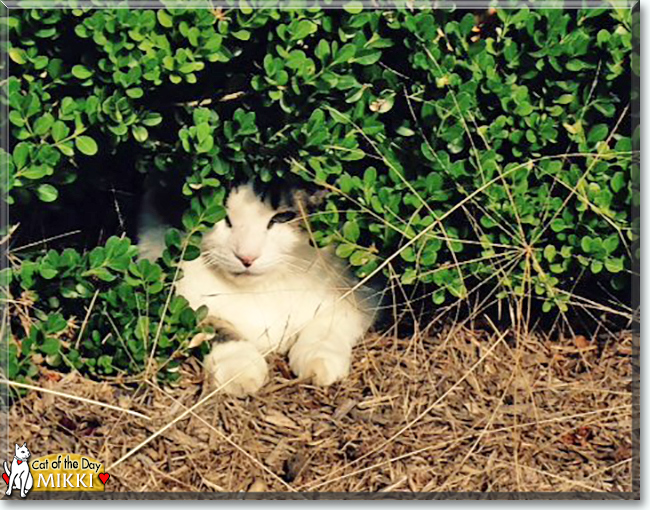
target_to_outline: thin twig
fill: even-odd
[[[135,411],[130,410],[109,404],[94,400],[65,393],[28,384],[12,381],[5,379],[0,379],[0,384],[5,384],[11,387],[21,388],[50,394],[65,398],[82,402],[130,414],[147,420],[152,420],[147,416]]]

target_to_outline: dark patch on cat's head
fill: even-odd
[[[287,176],[283,177],[277,177],[268,182],[264,182],[260,179],[246,179],[233,182],[230,191],[231,192],[241,186],[246,184],[251,185],[254,192],[260,200],[267,203],[274,209],[288,209],[298,211],[303,207],[307,211],[313,210],[322,204],[327,193],[327,191],[313,184],[293,176]]]

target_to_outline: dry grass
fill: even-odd
[[[111,475],[108,490],[123,491],[574,491],[631,491],[632,437],[632,334],[597,339],[569,338],[551,340],[538,335],[516,336],[511,330],[499,333],[455,326],[433,335],[404,339],[370,336],[356,349],[351,377],[329,389],[316,388],[293,379],[284,359],[273,358],[272,379],[260,394],[244,401],[217,395],[187,414],[205,394],[198,360],[185,364],[180,386],[171,390],[144,383],[137,390],[114,383],[95,383],[72,374],[61,379],[57,373],[40,381],[43,388],[88,399],[84,401],[34,390],[10,408],[9,441],[26,441],[35,456],[62,451],[84,453],[102,461]],[[142,413],[148,420],[92,402],[97,401]],[[146,440],[174,421],[173,425],[145,444]]]

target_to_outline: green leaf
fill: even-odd
[[[142,143],[146,141],[148,137],[148,131],[144,126],[136,125],[132,127],[132,133],[136,141]]]
[[[15,48],[10,48],[8,52],[10,59],[14,62],[20,65],[22,65],[26,63],[25,54],[24,50],[17,48],[13,47]]]
[[[343,234],[346,240],[350,241],[354,243],[359,239],[360,234],[360,230],[358,225],[356,221],[347,221],[343,227]]]
[[[249,31],[245,30],[240,30],[238,31],[232,32],[232,34],[231,35],[237,39],[244,41],[248,41],[251,37],[251,33]]]
[[[598,260],[593,260],[590,267],[591,271],[593,274],[597,274],[601,272],[603,268],[604,267],[602,262]]]
[[[401,251],[400,255],[404,261],[409,262],[414,262],[416,259],[416,254],[413,248],[414,247],[409,246]]]
[[[608,272],[613,273],[618,273],[623,271],[624,267],[623,258],[606,258],[604,265]]]
[[[341,244],[337,246],[336,253],[337,256],[344,259],[349,258],[350,255],[355,251],[356,247],[354,244]]]
[[[431,266],[435,264],[437,260],[438,256],[438,252],[431,246],[427,245],[422,253],[421,260],[420,258],[420,263],[425,266]]]
[[[69,141],[56,146],[61,152],[61,153],[65,155],[66,156],[71,157],[74,155],[74,151],[71,140]]]
[[[408,127],[403,125],[404,126],[401,126],[396,130],[397,134],[398,134],[405,137],[410,137],[415,135],[416,133],[414,130]]]
[[[611,179],[610,184],[611,187],[614,192],[617,193],[626,187],[627,183],[624,172],[616,172]]]
[[[51,202],[55,201],[58,197],[58,190],[53,186],[49,184],[41,184],[37,189],[37,194],[40,200],[44,202]]]
[[[377,170],[373,167],[368,167],[364,173],[364,185],[367,190],[372,191],[375,185],[377,178]]]
[[[106,259],[106,250],[101,247],[95,247],[89,254],[88,259],[91,269],[95,269],[101,267],[104,263]]]
[[[54,122],[51,130],[51,134],[54,141],[58,142],[65,138],[69,133],[69,129],[64,122],[58,120]]]
[[[93,72],[84,66],[82,65],[74,65],[71,71],[73,76],[79,79],[84,80],[92,76]]]
[[[25,142],[19,142],[14,148],[12,158],[16,168],[21,169],[26,165],[29,156],[30,150],[30,145]]]
[[[98,152],[98,148],[97,144],[94,139],[88,136],[80,136],[75,139],[75,145],[80,152],[86,155],[91,156]]]
[[[567,123],[569,122],[563,123],[563,127],[570,133],[576,135],[574,134],[582,133],[583,129],[582,122],[579,120],[573,124]]]
[[[353,253],[349,259],[351,265],[356,266],[362,266],[369,262],[369,255],[366,251],[358,250]]]
[[[531,104],[527,102],[522,102],[524,103],[519,104],[515,111],[517,115],[524,117],[530,115],[534,110],[533,106]]]
[[[322,61],[326,60],[326,59],[330,54],[330,48],[328,43],[325,39],[321,39],[318,44],[314,52],[317,58],[318,58]]]
[[[353,0],[343,4],[342,9],[351,14],[358,14],[362,12],[363,10],[363,6],[362,2]]]
[[[576,72],[580,71],[584,69],[588,69],[592,67],[588,64],[578,59],[573,59],[566,63],[566,68],[571,71]]]
[[[331,107],[328,107],[328,110],[332,117],[334,121],[344,124],[349,124],[350,120],[348,116]]]
[[[41,136],[45,134],[49,131],[52,126],[54,122],[54,118],[50,113],[46,113],[38,119],[36,121],[34,124],[34,134]]]
[[[556,103],[564,105],[570,103],[574,100],[574,96],[571,94],[564,94],[559,97],[559,98],[555,100]]]
[[[552,262],[553,262],[557,252],[555,246],[551,245],[547,245],[544,250],[544,256],[547,261]]]
[[[382,55],[381,51],[377,50],[360,56],[355,57],[352,61],[360,65],[371,65],[379,61]]]
[[[45,176],[49,174],[50,168],[45,165],[35,165],[28,167],[25,171],[21,172],[22,176],[28,179],[35,180],[40,179]]]
[[[297,25],[292,34],[291,39],[292,41],[301,40],[310,35],[316,32],[318,28],[314,22],[307,20],[301,20]]]
[[[53,337],[47,337],[39,349],[44,353],[50,355],[56,355],[59,351],[60,342],[57,338]]]
[[[616,111],[616,107],[612,103],[608,102],[598,102],[594,104],[594,107],[606,117],[610,118],[613,117]]]
[[[151,112],[142,120],[142,124],[146,126],[152,127],[157,125],[161,123],[163,119],[161,114],[155,112]]]
[[[143,89],[139,87],[135,87],[127,90],[126,93],[129,97],[136,99],[143,97],[144,93]]]
[[[346,44],[338,51],[336,56],[332,63],[332,65],[343,63],[347,63],[353,59],[356,53],[356,47],[352,44]]]
[[[170,28],[173,27],[173,20],[172,16],[163,9],[158,9],[156,12],[156,16],[160,25],[166,28]]]
[[[45,264],[42,264],[39,269],[39,272],[44,279],[49,280],[54,278],[58,273],[58,271],[54,268]]]
[[[609,130],[607,124],[598,124],[592,128],[589,132],[588,137],[588,143],[595,143],[604,140],[607,136]]]
[[[597,37],[597,43],[599,46],[604,44],[608,42],[610,38],[610,34],[607,30],[603,29],[602,29],[598,32]]]
[[[21,113],[15,110],[11,110],[8,117],[10,122],[19,127],[23,127],[25,125],[25,121],[22,116]]]
[[[607,237],[603,243],[603,246],[606,252],[609,254],[613,253],[618,247],[619,245],[619,237],[617,234],[613,234],[608,237]]]
[[[115,280],[116,278],[107,268],[102,267],[86,272],[95,276],[101,280],[106,282],[110,282]]]
[[[470,13],[465,14],[460,23],[461,36],[466,37],[471,33],[471,29],[475,26],[475,19],[474,14]]]

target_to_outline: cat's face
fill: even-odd
[[[259,276],[278,270],[285,270],[295,266],[295,252],[301,246],[308,245],[308,237],[300,226],[300,211],[291,193],[286,193],[275,201],[263,196],[250,184],[244,184],[232,190],[226,200],[227,217],[221,221],[206,235],[203,248],[203,255],[210,264],[236,277]]]
[[[27,460],[30,456],[31,455],[27,447],[26,443],[25,443],[21,446],[20,447],[17,443],[15,446],[15,456],[20,460]]]

